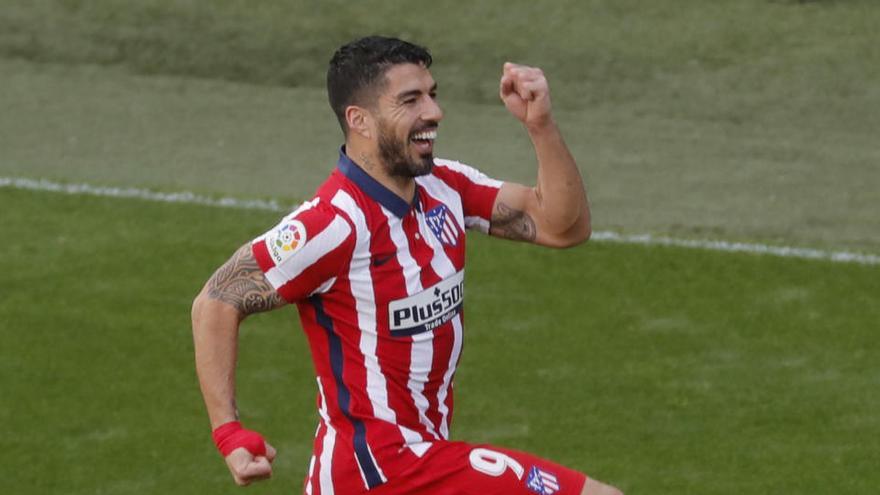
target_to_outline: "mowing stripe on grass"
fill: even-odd
[[[633,244],[670,246],[727,252],[737,252],[826,261],[867,265],[880,265],[880,256],[846,251],[830,251],[803,247],[783,246],[704,239],[682,239],[646,234],[626,235],[608,231],[597,231],[592,234],[591,240],[595,241]],[[65,183],[16,177],[0,177],[0,188],[6,187],[16,189],[121,198],[133,198],[159,202],[191,204],[242,209],[254,209],[280,212],[286,210],[276,200],[243,199],[228,197],[214,198],[198,195],[188,191],[167,193],[132,187],[121,188],[97,186],[81,183]]]

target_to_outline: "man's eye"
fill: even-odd
[[[413,104],[417,101],[415,98],[409,98],[404,100],[403,99],[403,103],[408,105]]]

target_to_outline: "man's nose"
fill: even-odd
[[[443,117],[443,112],[436,100],[429,98],[426,106],[421,116],[422,120],[439,122]]]

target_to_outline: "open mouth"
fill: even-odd
[[[423,131],[412,134],[410,139],[415,145],[418,151],[422,154],[427,154],[432,152],[433,148],[433,143],[437,136],[437,128]]]

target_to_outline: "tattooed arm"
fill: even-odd
[[[507,182],[503,184],[494,203],[490,225],[490,234],[502,238],[529,242],[545,246],[561,248],[574,246],[587,240],[590,235],[590,212],[585,190],[580,174],[557,128],[553,126],[541,132],[530,131],[538,159],[538,170],[537,185],[533,187]]]
[[[238,416],[234,398],[238,332],[240,323],[247,315],[279,308],[286,303],[265,278],[252,254],[249,242],[238,249],[234,255],[212,275],[193,303],[192,318],[196,366],[202,392],[213,428],[230,421],[237,420]]]
[[[505,63],[500,84],[500,97],[511,114],[523,123],[533,144],[538,164],[537,185],[531,188],[517,184],[504,183],[493,207],[490,229],[492,235],[554,247],[569,247],[586,241],[590,234],[590,211],[585,189],[576,164],[551,114],[549,87],[542,71],[537,68]]]
[[[241,318],[253,313],[271,310],[281,306],[286,303],[269,283],[253,257],[249,243],[239,248],[229,261],[220,267],[208,281],[206,287],[210,298],[225,302],[237,310]]]

